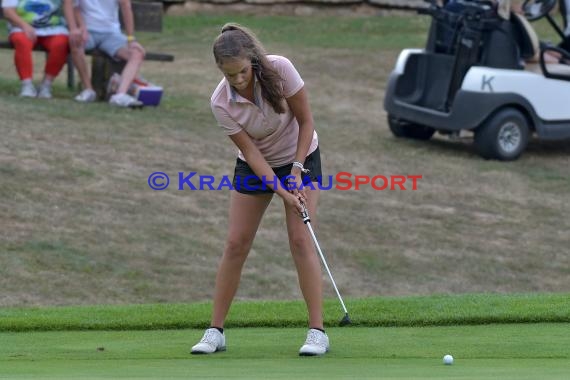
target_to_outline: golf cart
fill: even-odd
[[[486,159],[515,160],[524,152],[532,133],[540,139],[551,140],[570,139],[570,65],[545,63],[545,56],[553,54],[570,62],[570,52],[543,43],[539,49],[537,36],[527,22],[546,17],[563,38],[563,33],[549,14],[558,0],[526,0],[523,5],[526,18],[514,14],[507,20],[499,16],[494,2],[483,0],[454,0],[454,8],[438,5],[435,0],[427,1],[431,4],[420,12],[433,17],[425,49],[406,49],[401,52],[388,81],[384,103],[390,130],[397,137],[428,141],[436,132],[457,136],[462,131],[474,132],[474,144],[478,153]],[[524,62],[539,53],[539,64],[529,65]]]

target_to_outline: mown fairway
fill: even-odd
[[[523,379],[566,379],[570,369],[570,324],[514,324],[477,326],[408,328],[330,328],[331,352],[322,358],[302,358],[297,356],[297,351],[304,338],[305,328],[278,329],[256,328],[227,330],[228,351],[211,356],[191,356],[188,352],[192,343],[201,337],[202,330],[126,331],[0,333],[0,379],[117,379],[142,378],[165,379],[171,378],[202,379],[484,379],[518,380]],[[447,352],[456,357],[453,366],[443,366],[441,359]]]
[[[331,351],[322,358],[300,358],[296,354],[306,335],[306,317],[301,302],[238,302],[231,308],[226,330],[228,351],[210,356],[190,356],[190,347],[200,338],[209,319],[210,304],[104,306],[94,307],[8,308],[0,309],[0,378],[16,379],[109,378],[278,379],[405,379],[423,378],[502,379],[564,379],[570,369],[570,298],[567,294],[502,296],[490,295],[365,299],[348,301],[354,325],[350,327],[336,327],[339,314],[338,304],[328,300],[325,309],[327,331],[331,341]],[[444,354],[452,354],[455,358],[454,366],[444,366],[441,361]],[[201,329],[188,329],[180,326],[193,326]]]

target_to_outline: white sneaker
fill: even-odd
[[[191,350],[191,354],[209,354],[220,351],[226,351],[225,340],[225,335],[221,333],[215,328],[208,328],[205,332],[200,342],[193,346]]]
[[[33,84],[31,83],[24,83],[26,84],[22,84],[21,92],[20,93],[20,97],[29,97],[33,98],[37,97],[37,91]]]
[[[50,99],[52,98],[51,87],[50,85],[41,85],[39,88],[39,90],[37,96],[39,98]]]
[[[142,102],[129,95],[125,93],[121,93],[111,96],[111,97],[109,101],[110,104],[116,106],[121,107],[125,107],[138,108],[143,106]]]
[[[303,346],[300,348],[299,353],[300,356],[309,356],[322,355],[329,351],[329,340],[327,335],[321,331],[316,329],[309,329],[306,340]]]
[[[96,92],[92,89],[83,89],[74,99],[75,101],[84,103],[93,102],[96,100]]]

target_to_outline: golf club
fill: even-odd
[[[351,321],[349,317],[348,312],[341,296],[325,259],[315,235],[310,222],[310,218],[305,203],[301,202],[303,209],[301,216],[304,222],[307,226],[319,254],[322,262],[326,270],[331,281],[335,291],[341,304],[343,310],[345,314],[339,323],[340,326],[345,326],[351,324]]]

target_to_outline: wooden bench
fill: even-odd
[[[99,99],[106,99],[106,90],[108,81],[112,74],[116,72],[121,72],[126,62],[117,62],[102,52],[97,50],[93,50],[86,53],[92,57],[91,68],[92,84],[97,94]],[[162,32],[163,6],[162,2],[150,1],[132,1],[132,6],[136,32]],[[146,51],[145,60],[150,61],[170,62],[174,61],[174,56],[170,54],[151,52]],[[70,55],[67,62],[67,86],[71,89],[75,87],[74,69]],[[13,49],[9,41],[0,41],[0,48],[7,49]],[[40,51],[44,51],[42,47],[38,47],[33,50]]]

